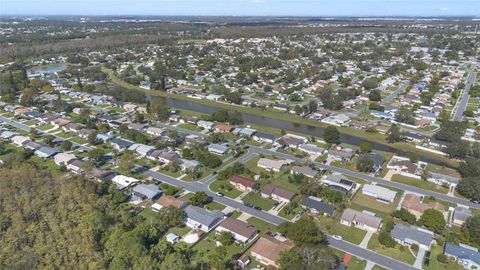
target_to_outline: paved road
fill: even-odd
[[[0,121],[2,121],[11,125],[19,129],[25,130],[26,131],[30,131],[31,127],[28,126],[21,123],[17,121],[12,120],[3,116],[0,116]],[[51,134],[41,130],[37,129],[38,133],[43,134],[48,134],[53,136],[59,139],[64,140],[66,139],[54,134]],[[91,150],[91,148],[87,146],[84,146],[80,144],[70,141],[73,145],[78,147],[80,148],[84,148],[88,150]]]
[[[212,197],[215,201],[238,210],[252,215],[265,221],[273,224],[278,225],[288,220],[281,217],[277,216],[245,206],[243,203],[227,197],[219,197],[213,192],[208,189],[208,185],[203,183],[195,182],[188,182],[182,181],[166,175],[150,170],[145,170],[144,174],[153,178],[158,181],[163,182],[176,186],[181,187],[192,192],[202,191],[206,192],[208,196]]]
[[[477,75],[476,69],[472,69],[467,79],[467,81],[463,90],[460,97],[459,98],[455,107],[454,113],[451,120],[459,122],[462,121],[464,111],[465,111],[468,104],[468,101],[470,97],[469,92],[471,87],[476,80],[476,73]]]
[[[336,167],[316,162],[312,164],[314,164],[317,169],[322,170],[328,170],[341,173],[345,175],[358,178],[391,187],[416,193],[426,196],[432,196],[439,199],[453,203],[465,205],[473,208],[480,209],[480,205],[472,203],[467,200],[455,197],[448,196],[448,195],[435,192],[396,182],[391,181],[357,172],[351,171],[347,169]],[[287,154],[268,150],[250,146],[252,153],[256,153],[270,155],[274,155],[286,159],[301,162],[305,162],[303,159]]]
[[[328,241],[330,246],[342,251],[375,263],[381,266],[385,267],[389,269],[400,270],[412,270],[417,269],[412,266],[396,260],[392,258],[382,255],[376,252],[365,249],[351,243],[345,241],[341,241],[331,238],[333,237],[328,237]]]
[[[240,202],[226,197],[219,197],[209,190],[206,184],[198,182],[185,182],[160,173],[148,170],[143,173],[159,181],[183,188],[192,192],[204,191],[215,201],[245,213],[247,213],[258,218],[275,225],[278,225],[288,220],[281,217],[251,208],[247,207]],[[404,263],[361,247],[345,241],[336,240],[328,236],[328,245],[339,250],[349,253],[355,256],[375,263],[386,268],[398,270],[412,270],[416,268]]]
[[[382,105],[382,106],[388,103],[394,99],[395,99],[397,95],[404,91],[410,84],[410,82],[408,81],[403,81],[396,90],[382,100],[380,101],[380,105]]]

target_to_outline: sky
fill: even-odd
[[[480,0],[0,0],[0,15],[185,15],[214,16],[425,16],[480,16]]]

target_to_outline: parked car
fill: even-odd
[[[250,203],[244,203],[244,205],[250,208],[251,208],[254,206]]]
[[[255,206],[254,209],[261,211],[262,211],[262,208],[258,206]]]
[[[224,195],[224,194],[220,192],[216,192],[215,194],[220,197],[223,197]]]
[[[341,236],[337,235],[333,235],[332,238],[338,240],[342,240],[343,238]]]

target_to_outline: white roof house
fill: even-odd
[[[54,160],[55,164],[60,165],[64,165],[68,163],[70,161],[76,158],[75,155],[67,153],[61,152],[54,156]]]
[[[229,147],[225,145],[215,144],[211,144],[207,146],[208,151],[212,153],[222,155],[227,154],[230,150],[230,148]]]
[[[123,175],[116,175],[116,176],[112,178],[112,182],[113,182],[117,185],[118,189],[123,189],[139,181],[139,180],[134,178]]]
[[[282,170],[284,166],[285,166],[290,163],[289,162],[284,160],[275,160],[264,158],[260,158],[257,163],[257,166],[264,169],[273,171],[278,172]]]
[[[362,194],[374,197],[379,201],[381,202],[390,203],[395,199],[396,193],[396,192],[386,188],[376,185],[365,184],[362,189]]]

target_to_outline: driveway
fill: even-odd
[[[413,266],[418,269],[422,269],[423,261],[426,251],[425,249],[421,248],[419,248],[418,254],[417,254],[415,262],[414,262]]]

